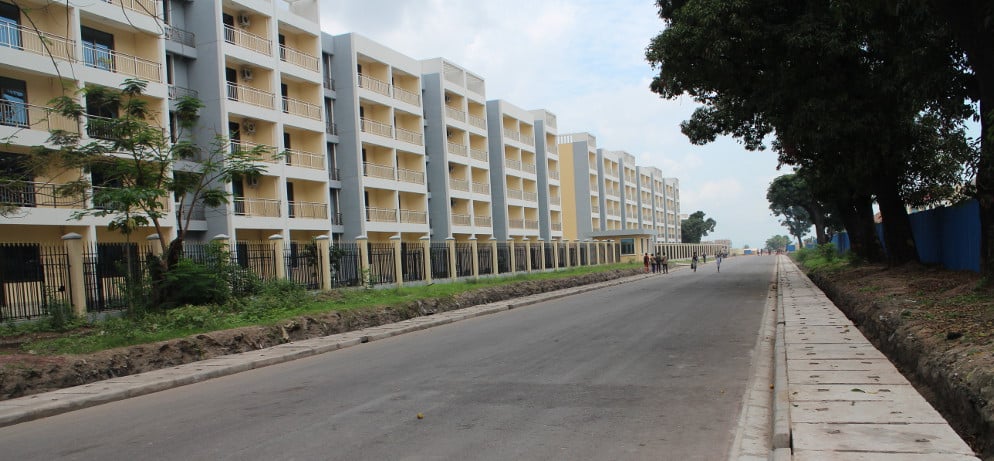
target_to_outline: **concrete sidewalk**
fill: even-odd
[[[818,460],[928,460],[932,461],[977,460],[972,451],[943,418],[820,290],[786,256],[780,256],[778,264],[778,313],[774,362],[773,449],[771,459]]]

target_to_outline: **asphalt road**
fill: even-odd
[[[727,259],[718,274],[711,262],[694,273],[687,270],[404,335],[304,359],[0,429],[0,459],[20,460],[90,459],[113,460],[317,460],[724,460],[732,443],[775,258],[751,256]]]

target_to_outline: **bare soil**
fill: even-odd
[[[450,298],[422,300],[396,306],[385,306],[293,318],[275,325],[240,328],[201,334],[184,338],[108,350],[82,355],[38,355],[24,352],[21,346],[37,339],[72,335],[81,331],[0,337],[0,400],[4,400],[178,365],[221,356],[266,348],[289,342],[347,332],[421,316],[540,293],[605,281],[641,273],[643,269],[639,268],[609,271],[553,280],[524,281],[501,286],[480,288]],[[333,299],[336,293],[329,292],[318,295]]]
[[[980,275],[972,272],[956,272],[917,265],[889,268],[882,265],[866,265],[839,272],[808,274],[812,279],[882,352],[891,360],[984,460],[994,460],[994,303],[994,289],[982,286]]]

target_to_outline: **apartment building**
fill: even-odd
[[[103,117],[119,116],[106,107],[96,108],[76,92],[80,89],[94,87],[119,88],[129,77],[148,81],[143,99],[152,118],[167,121],[169,95],[162,29],[158,1],[64,3],[28,0],[16,3],[0,2],[0,61],[5,62],[0,71],[0,94],[3,100],[0,115],[0,178],[24,181],[0,187],[0,201],[19,208],[17,212],[0,217],[0,242],[56,242],[66,233],[78,233],[88,242],[124,242],[121,233],[106,230],[111,217],[89,216],[79,220],[73,218],[73,213],[92,207],[92,189],[71,195],[55,193],[58,186],[83,178],[98,187],[113,187],[101,171],[68,170],[55,167],[41,173],[23,168],[23,158],[34,146],[46,144],[51,130],[58,129],[80,134],[83,144],[107,136],[100,128]],[[48,112],[49,100],[62,95],[72,95],[87,112],[83,124]],[[174,234],[176,221],[170,213],[162,221],[165,233]],[[141,239],[152,231],[139,229],[130,238]]]
[[[557,119],[556,115],[544,109],[531,111],[534,121],[535,135],[535,146],[537,161],[537,176],[539,215],[539,236],[541,240],[548,242],[563,239],[563,217],[560,163],[558,151],[557,132]]]
[[[332,241],[339,242],[345,239],[344,217],[341,205],[342,179],[342,171],[338,165],[338,147],[339,141],[337,125],[335,121],[335,102],[337,98],[336,84],[332,74],[332,65],[334,61],[334,39],[332,35],[325,33],[321,33],[321,62],[323,77],[322,81],[324,102],[323,107],[325,134],[325,152],[328,166],[327,170],[328,176],[331,235]],[[354,219],[360,219],[357,215]]]
[[[205,236],[225,234],[238,241],[259,241],[276,234],[292,241],[308,241],[314,237],[330,234],[329,178],[325,142],[324,99],[318,2],[314,0],[286,1],[235,0],[223,2],[194,2],[171,0],[165,4],[167,77],[171,95],[193,94],[205,103],[194,140],[208,150],[219,135],[229,138],[228,149],[234,151],[260,148],[266,153],[262,158],[263,173],[260,177],[237,178],[227,186],[232,198],[227,207],[203,210],[203,223],[196,223]]]
[[[622,178],[622,170],[620,152],[598,149],[597,152],[599,177],[598,178],[602,199],[602,230],[611,231],[625,230],[624,217],[624,208]]]
[[[488,241],[494,234],[486,110],[485,79],[445,59],[438,58],[421,61],[425,122],[425,147],[428,158],[428,186],[431,193],[429,208],[432,238],[438,240],[451,237],[458,241],[465,241],[471,238]]]
[[[331,74],[336,86],[335,113],[334,118],[338,134],[337,166],[342,171],[340,200],[345,238],[365,237],[374,243],[396,237],[408,242],[429,236],[427,175],[420,62],[360,35],[350,33],[333,36],[334,54],[331,64]]]
[[[682,241],[682,235],[681,222],[688,217],[681,213],[679,192],[680,188],[678,178],[664,178],[665,194],[666,237],[669,243],[677,243]]]
[[[539,226],[539,204],[537,168],[538,160],[535,146],[536,132],[532,113],[502,100],[489,100],[486,104],[490,163],[490,179],[493,202],[494,224],[494,237],[500,240],[536,240],[540,237]]]
[[[602,230],[602,196],[600,190],[600,177],[595,136],[585,132],[560,135],[557,139],[558,154],[560,162],[563,220],[563,238],[571,241],[587,238]]]

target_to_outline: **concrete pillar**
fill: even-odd
[[[562,241],[552,241],[553,247],[553,267],[556,271],[561,267],[561,263],[559,259],[559,250]]]
[[[357,246],[359,254],[360,266],[361,275],[363,284],[368,287],[372,286],[369,258],[368,238],[364,236],[358,236],[356,239]]]
[[[478,245],[477,238],[474,236],[469,239],[471,243],[472,253],[472,275],[474,279],[479,279],[479,260]]]
[[[538,241],[539,249],[539,268],[542,272],[546,269],[544,256],[546,251],[544,250],[546,243],[543,239]]]
[[[456,251],[455,246],[455,239],[452,237],[447,237],[445,240],[448,247],[449,265],[449,274],[451,279],[454,280],[457,278]]]
[[[321,284],[320,286],[322,290],[330,290],[332,286],[331,270],[332,270],[330,251],[330,238],[326,235],[321,235],[314,239],[318,256],[319,272],[321,279]]]
[[[492,275],[498,275],[499,273],[498,263],[499,261],[497,250],[497,242],[496,238],[492,237],[490,239],[491,252],[492,266]]]
[[[511,240],[506,243],[508,243],[509,253],[510,271],[512,274],[516,273],[516,266],[515,247],[514,242],[515,241]]]
[[[283,280],[287,279],[285,252],[285,246],[284,237],[279,234],[274,234],[267,238],[271,242],[274,255],[275,277],[278,280]]]
[[[63,241],[68,255],[69,271],[68,287],[70,291],[70,300],[75,317],[85,317],[86,313],[86,295],[85,280],[84,259],[85,245],[80,234],[76,233],[69,233],[61,237]]]
[[[422,246],[424,271],[423,278],[427,285],[433,283],[432,271],[431,248],[430,237],[424,236],[420,238]]]
[[[525,240],[525,252],[526,272],[531,273],[532,269],[531,258],[532,258],[531,251],[531,240]]]
[[[398,287],[402,287],[404,282],[403,267],[403,257],[401,236],[396,235],[389,238],[392,243],[394,252],[394,259],[395,281]]]

